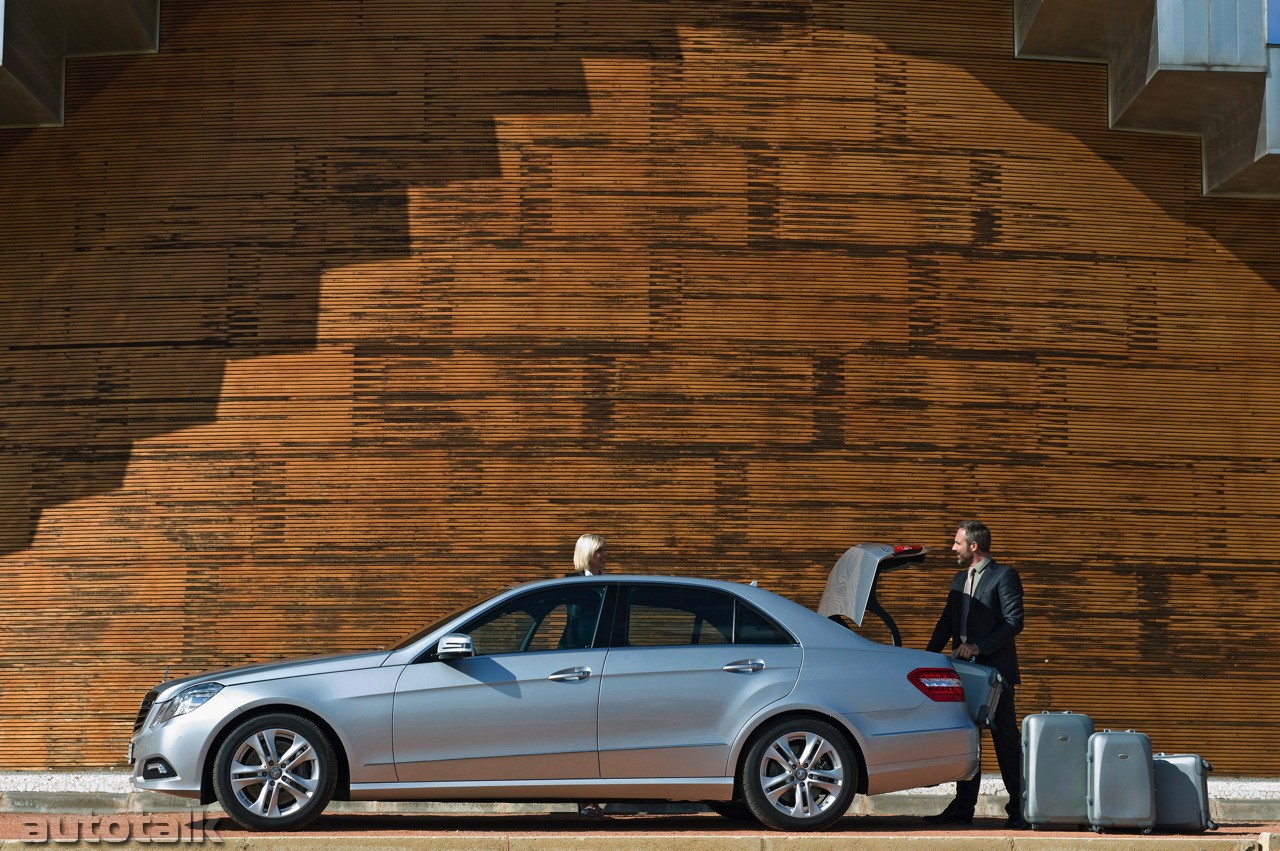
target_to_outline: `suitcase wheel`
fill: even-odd
[[[1218,830],[1219,825],[1211,820],[1207,822],[1206,828],[1209,830]]]

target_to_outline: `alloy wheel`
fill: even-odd
[[[855,753],[841,732],[828,723],[814,719],[799,718],[780,722],[761,732],[748,751],[740,781],[744,801],[759,821],[773,828],[788,830],[810,830],[825,827],[843,815],[852,800],[859,775]]]
[[[261,830],[278,830],[299,828],[319,815],[331,799],[336,783],[336,758],[328,738],[311,720],[291,714],[281,713],[251,718],[233,730],[219,749],[214,766],[214,785],[217,796],[230,817],[246,827]]]

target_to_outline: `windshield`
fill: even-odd
[[[501,591],[478,599],[467,605],[448,614],[404,639],[391,648],[393,652],[402,649],[416,642],[430,633],[439,629],[448,622],[494,598],[504,591]]]

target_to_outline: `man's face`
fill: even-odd
[[[975,560],[976,547],[967,541],[967,536],[963,530],[957,530],[953,541],[952,550],[956,555],[958,565],[963,568],[971,567]]]

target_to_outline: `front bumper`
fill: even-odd
[[[202,705],[155,728],[148,726],[160,704],[151,708],[139,731],[130,740],[131,783],[135,789],[166,793],[183,797],[200,798],[202,788],[202,769],[210,755],[210,747],[216,735],[239,711],[238,705],[219,693]],[[167,768],[162,777],[155,770],[158,760],[163,760]]]

